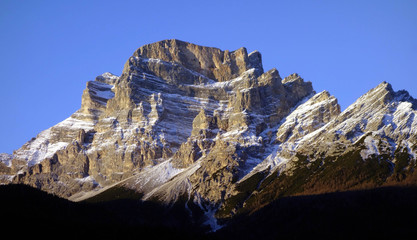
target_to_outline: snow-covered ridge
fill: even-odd
[[[298,140],[294,150],[301,149],[306,149],[321,146],[321,151],[328,151],[339,142],[343,146],[347,146],[351,144],[357,144],[359,140],[364,139],[364,144],[365,149],[360,152],[363,159],[367,159],[372,155],[380,155],[381,146],[389,146],[391,156],[397,148],[405,144],[409,150],[409,154],[413,156],[415,155],[408,146],[413,146],[411,142],[416,142],[413,138],[417,133],[417,120],[415,117],[417,113],[414,109],[413,98],[403,91],[394,92],[389,83],[383,82],[362,96],[339,115],[322,127]],[[339,141],[328,141],[331,139],[339,139]],[[327,144],[328,148],[323,147]]]
[[[96,81],[104,83],[111,85],[114,85],[119,78],[120,77],[109,72],[106,72],[96,77]]]
[[[78,130],[82,129],[86,132],[88,132],[90,130],[94,129],[94,123],[89,121],[85,121],[71,117],[68,117],[68,118],[54,126],[54,128],[65,128],[71,130]]]
[[[230,90],[235,87],[235,85],[242,81],[243,80],[247,80],[247,78],[249,75],[254,73],[256,69],[254,68],[252,68],[244,72],[239,76],[233,79],[232,79],[225,81],[220,82],[214,81],[209,82],[207,83],[196,85],[190,85],[188,86],[203,88],[223,88],[230,89]]]
[[[334,106],[334,108],[337,108],[337,99],[333,97],[332,98],[326,90],[315,95],[310,98],[304,103],[300,105],[287,116],[284,121],[278,129],[277,138],[283,141],[293,141],[298,138],[310,133],[312,129],[316,130],[323,126],[330,120],[331,116],[323,114],[325,111],[329,111],[329,106]],[[338,115],[338,112],[334,113]]]
[[[323,98],[318,101],[320,95],[329,95],[325,91],[314,96],[305,98],[280,124],[277,130],[277,139],[281,140],[278,145],[273,146],[273,149],[263,162],[254,167],[252,171],[239,181],[243,181],[255,173],[270,168],[271,173],[274,169],[285,169],[291,166],[291,159],[299,152],[315,153],[314,151],[337,152],[338,143],[346,147],[356,144],[362,139],[364,148],[360,153],[361,157],[365,160],[374,155],[387,154],[380,149],[385,149],[392,156],[397,148],[405,148],[410,156],[417,160],[417,143],[415,139],[417,132],[417,112],[414,108],[414,99],[404,91],[394,92],[388,83],[384,82],[362,96],[344,111],[329,118],[325,121],[317,122],[319,114],[324,110],[329,110],[329,106],[338,102],[334,97]]]
[[[0,153],[0,162],[1,162],[7,166],[7,167],[11,167],[11,162],[13,158],[13,155],[5,153]]]
[[[276,135],[276,140],[278,140],[278,144],[271,146],[270,153],[264,160],[254,167],[252,171],[240,181],[243,181],[255,173],[270,168],[271,172],[275,169],[285,167],[285,164],[289,162],[292,154],[296,151],[300,143],[320,132],[326,125],[340,113],[340,108],[335,97],[330,95],[326,90],[319,93],[305,97],[299,104],[292,109],[290,114],[285,118],[278,125],[275,130],[271,129]]]
[[[417,112],[417,111],[413,109],[413,103],[408,101],[410,97],[404,98],[404,94],[398,94],[394,92],[389,84],[384,82],[360,98],[340,115],[346,117],[342,123],[335,126],[341,134],[345,134],[354,131],[358,133],[354,139],[354,141],[358,139],[367,131],[377,131],[382,134],[387,134],[396,136],[403,135],[411,135],[416,133],[417,129],[417,122],[414,116]]]
[[[90,81],[88,84],[88,89],[91,97],[96,101],[103,105],[106,105],[107,101],[115,96],[115,93],[112,91],[113,85],[98,81]]]
[[[30,167],[34,165],[38,164],[45,159],[52,158],[54,154],[58,151],[63,149],[69,145],[69,141],[64,142],[59,139],[55,140],[57,134],[62,131],[77,131],[82,129],[86,132],[94,128],[94,123],[81,120],[70,117],[54,126],[45,130],[38,134],[35,138],[28,142],[21,148],[14,153],[14,158],[22,160],[27,161],[27,166]]]

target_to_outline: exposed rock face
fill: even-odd
[[[211,79],[214,79],[220,82],[226,81],[240,76],[244,72],[252,68],[258,69],[261,74],[263,71],[260,53],[256,51],[248,55],[247,51],[244,47],[232,52],[227,50],[223,51],[219,49],[210,47],[204,47],[174,39],[146,45],[141,47],[132,55],[137,58],[158,59],[167,62],[171,62],[179,64],[187,69],[198,73]],[[155,75],[165,79],[172,77],[169,71],[161,71],[161,66],[149,64],[150,71],[154,71]],[[163,74],[169,74],[169,76],[163,76]]]
[[[417,147],[416,136],[417,122],[415,118],[417,102],[404,91],[394,92],[389,84],[383,83],[360,98],[342,113],[336,99],[326,91],[315,93],[310,82],[304,81],[297,73],[282,79],[275,68],[264,73],[260,52],[247,53],[245,47],[232,52],[210,47],[205,47],[177,40],[166,40],[141,47],[127,61],[120,77],[107,72],[89,82],[84,90],[80,109],[62,122],[44,131],[10,155],[2,156],[0,164],[1,183],[25,183],[73,200],[82,200],[117,183],[143,194],[143,199],[154,199],[169,203],[185,198],[194,202],[210,213],[219,209],[217,217],[227,217],[242,208],[254,206],[255,201],[263,205],[262,199],[273,199],[277,196],[325,191],[317,186],[324,186],[328,189],[344,190],[370,182],[369,172],[362,171],[356,181],[341,164],[347,161],[354,170],[363,165],[348,162],[359,159],[378,171],[378,185],[412,179]],[[344,185],[334,183],[340,174]]]
[[[272,128],[281,121],[300,100],[312,93],[312,84],[299,78],[283,84],[276,68],[264,73],[262,66],[261,54],[256,51],[248,54],[244,47],[232,52],[209,47],[204,47],[176,40],[167,40],[140,47],[127,62],[120,77],[106,73],[89,82],[82,96],[81,108],[66,120],[44,131],[15,152],[12,166],[10,171],[16,174],[14,182],[24,182],[53,192],[61,196],[68,197],[85,188],[103,187],[122,180],[143,169],[167,160],[172,161],[174,167],[181,169],[191,166],[199,160],[202,166],[192,179],[196,182],[202,182],[208,186],[199,185],[203,189],[209,188],[210,182],[202,179],[200,175],[211,175],[221,168],[228,177],[220,180],[221,188],[209,194],[206,190],[201,190],[208,200],[221,200],[232,178],[237,178],[242,174],[239,169],[246,167],[247,153],[243,157],[239,152],[251,152],[259,157],[257,151],[265,148],[267,140],[260,136],[265,129]],[[216,160],[218,167],[210,166],[206,158]],[[234,168],[223,168],[230,165]],[[81,186],[74,189],[74,185]]]

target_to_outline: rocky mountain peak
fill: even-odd
[[[383,81],[374,88],[369,91],[360,98],[361,99],[367,99],[368,101],[377,100],[378,98],[386,103],[388,103],[394,101],[406,101],[412,103],[414,106],[416,103],[416,99],[415,99],[405,90],[394,91],[392,86],[389,82]]]
[[[282,80],[283,84],[290,82],[296,81],[298,80],[302,80],[302,78],[298,75],[300,74],[294,73],[286,77]]]
[[[109,72],[106,72],[101,75],[97,76],[95,80],[96,81],[104,83],[111,85],[114,85],[118,79],[119,77]]]
[[[345,113],[349,113],[352,110],[367,112],[363,109],[373,109],[373,111],[378,110],[376,109],[384,108],[393,104],[393,103],[404,102],[409,102],[413,105],[414,109],[416,105],[416,100],[412,97],[411,97],[407,91],[403,90],[398,91],[394,91],[391,84],[385,81],[383,81],[375,87],[370,90],[359,98],[351,105],[346,109]]]
[[[237,77],[246,71],[252,68],[256,68],[260,75],[263,73],[261,54],[257,51],[255,51],[248,55],[246,48],[243,47],[233,51],[226,50],[224,51],[217,48],[201,46],[171,38],[170,40],[165,40],[150,44],[144,45],[134,52],[133,56],[135,57],[147,59],[158,59],[165,62],[177,63],[190,70],[203,75],[209,78],[220,82],[229,80]]]

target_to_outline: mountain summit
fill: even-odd
[[[245,48],[231,51],[197,45],[173,39],[141,46],[125,63],[121,76],[105,73],[88,82],[82,96],[80,109],[61,122],[41,132],[11,155],[2,155],[0,159],[1,183],[23,183],[74,201],[85,200],[115,188],[136,192],[142,200],[152,200],[167,204],[185,200],[187,207],[194,205],[204,212],[213,229],[219,228],[217,220],[227,219],[236,214],[255,210],[280,197],[304,194],[331,192],[391,185],[416,184],[417,178],[414,170],[417,150],[417,138],[416,101],[405,91],[394,92],[390,84],[384,82],[364,95],[342,112],[336,98],[326,91],[315,93],[311,83],[294,73],[282,79],[276,68],[264,72],[261,54],[257,51],[248,54]]]

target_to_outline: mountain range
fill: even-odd
[[[82,95],[80,109],[61,122],[43,131],[11,154],[0,154],[0,184],[24,184],[73,202],[98,202],[129,197],[142,202],[155,202],[164,206],[180,205],[193,216],[198,216],[198,222],[214,231],[220,230],[234,219],[262,211],[281,199],[356,191],[365,191],[387,187],[408,187],[417,185],[416,163],[417,153],[417,101],[404,90],[395,92],[389,83],[383,82],[371,89],[342,112],[336,97],[326,91],[316,92],[311,83],[295,73],[282,78],[276,68],[264,72],[261,53],[256,51],[250,53],[244,48],[231,51],[197,45],[174,39],[143,45],[126,62],[120,77],[107,72],[88,82]]]

